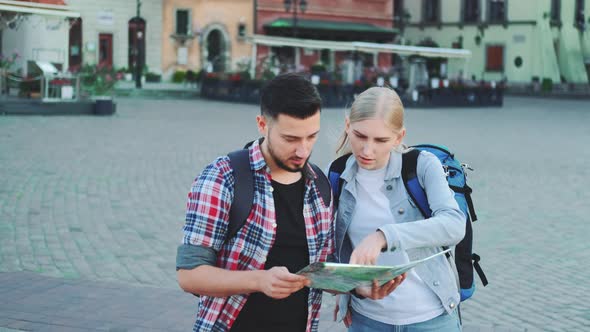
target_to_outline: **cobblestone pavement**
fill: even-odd
[[[48,283],[60,280],[93,290],[92,285],[118,285],[117,289],[149,287],[163,291],[178,292],[174,272],[175,248],[181,237],[186,195],[192,180],[204,166],[218,155],[234,149],[257,136],[254,118],[258,111],[255,106],[197,100],[187,101],[119,99],[118,113],[111,117],[0,117],[0,292],[0,328],[20,329],[5,322],[22,314],[24,306],[11,301],[20,300],[11,272],[25,271],[27,276],[41,276]],[[450,146],[461,160],[468,162],[476,169],[469,177],[479,218],[475,225],[475,246],[490,281],[487,288],[478,288],[475,298],[462,305],[464,320],[472,329],[570,331],[590,330],[590,309],[585,296],[590,293],[588,260],[590,256],[588,208],[590,175],[586,165],[590,159],[590,107],[589,102],[507,97],[504,108],[446,109],[407,109],[407,143],[436,142]],[[312,159],[321,166],[327,166],[342,128],[343,109],[326,109],[322,114],[322,133]],[[343,330],[327,320],[332,300],[327,296],[321,327],[323,331]],[[52,294],[29,302],[52,307]],[[45,290],[43,281],[36,280],[38,290]]]

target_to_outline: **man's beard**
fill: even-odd
[[[274,152],[272,148],[272,146],[270,140],[268,140],[268,150],[271,157],[275,163],[278,167],[289,172],[295,173],[300,172],[307,166],[309,159],[312,156],[310,155],[300,167],[295,168],[287,166]]]

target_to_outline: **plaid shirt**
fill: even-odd
[[[274,242],[276,233],[276,221],[270,171],[265,162],[257,140],[249,149],[251,167],[254,171],[254,181],[255,193],[252,211],[245,224],[234,238],[225,241],[228,223],[228,217],[233,195],[234,179],[232,170],[227,156],[220,157],[207,167],[194,182],[188,197],[183,243],[188,244],[209,247],[218,252],[216,266],[229,270],[263,270],[266,258]],[[303,174],[306,178],[303,210],[310,263],[327,260],[328,255],[333,254],[333,228],[331,206],[325,206],[318,189],[313,179],[317,176],[308,165]],[[229,331],[248,298],[246,294],[220,297],[201,296],[194,331]],[[319,311],[321,304],[321,290],[311,289],[309,293],[307,332],[318,331]]]

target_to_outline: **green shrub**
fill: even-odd
[[[172,77],[172,82],[177,83],[181,83],[185,82],[186,78],[186,72],[184,71],[175,71]]]
[[[317,74],[326,72],[327,70],[326,66],[320,63],[316,63],[318,64],[315,64],[310,67],[310,71],[314,74]]]
[[[149,72],[145,74],[146,83],[147,82],[160,82],[161,80],[161,75],[155,73]]]
[[[544,78],[541,85],[542,91],[547,92],[548,92],[552,91],[553,83],[551,79],[549,78]]]

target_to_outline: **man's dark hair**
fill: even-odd
[[[317,90],[313,84],[302,75],[294,73],[288,73],[279,75],[272,79],[262,88],[261,95],[261,115],[276,119],[279,114],[283,114],[302,119],[312,116],[321,109],[321,98]]]

